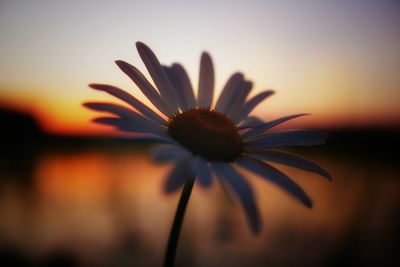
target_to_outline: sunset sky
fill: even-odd
[[[94,82],[112,84],[126,89],[147,103],[140,91],[114,64],[115,59],[126,60],[147,74],[134,45],[136,41],[143,41],[151,47],[162,63],[169,64],[177,61],[185,66],[196,88],[198,77],[200,53],[206,50],[212,55],[216,72],[216,95],[220,92],[229,75],[236,71],[241,71],[256,84],[253,94],[270,87],[278,93],[254,111],[263,118],[268,119],[291,113],[311,112],[314,116],[298,121],[308,126],[329,127],[400,125],[400,50],[400,1],[394,0],[288,1],[53,1],[38,1],[0,0],[0,105],[30,111],[40,120],[42,126],[49,132],[69,134],[102,131],[99,127],[88,122],[95,114],[83,108],[80,103],[89,100],[114,100],[106,94],[88,89],[87,84]]]

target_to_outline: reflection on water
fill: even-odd
[[[72,152],[49,152],[40,154],[26,173],[0,169],[2,183],[0,189],[0,259],[28,266],[161,266],[166,241],[179,194],[168,196],[161,193],[162,181],[169,167],[156,165],[142,152],[107,152],[95,150]],[[327,168],[335,179],[331,183],[318,176],[291,168],[278,166],[297,180],[314,200],[314,208],[309,210],[275,186],[253,176],[249,178],[257,194],[263,217],[263,230],[259,236],[253,236],[248,229],[240,207],[231,203],[217,183],[209,190],[195,189],[189,204],[178,254],[178,266],[340,266],[346,263],[379,265],[392,259],[396,249],[399,220],[399,182],[396,171],[393,167],[341,158],[325,153],[309,155]],[[29,184],[16,182],[27,178],[21,176],[29,176]]]

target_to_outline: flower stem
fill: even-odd
[[[173,267],[175,262],[175,257],[181,229],[185,213],[186,208],[190,197],[195,179],[191,178],[186,180],[183,190],[180,197],[175,216],[171,230],[167,246],[164,262],[164,267]]]

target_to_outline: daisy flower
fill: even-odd
[[[147,69],[155,85],[154,87],[137,68],[124,61],[119,60],[115,63],[137,86],[159,112],[157,113],[127,92],[112,85],[100,84],[90,84],[91,88],[106,92],[129,104],[132,108],[110,103],[94,102],[84,103],[85,107],[97,111],[112,114],[94,119],[94,122],[111,126],[126,132],[141,133],[133,139],[152,141],[157,144],[153,153],[155,160],[160,161],[171,160],[175,163],[165,181],[165,192],[174,192],[185,185],[180,203],[185,194],[188,200],[195,179],[201,187],[208,187],[212,185],[216,177],[229,187],[242,205],[251,230],[255,233],[259,232],[261,226],[259,213],[252,188],[236,167],[243,168],[279,186],[306,206],[312,208],[312,202],[302,188],[288,176],[268,163],[271,162],[279,163],[319,174],[328,179],[332,178],[327,172],[314,162],[294,154],[278,150],[279,147],[308,146],[323,144],[328,136],[326,133],[309,129],[273,130],[274,127],[289,120],[308,115],[304,113],[285,116],[274,120],[265,122],[258,118],[250,115],[253,109],[264,100],[275,93],[269,89],[249,98],[253,83],[247,80],[242,73],[234,73],[228,80],[218,98],[214,102],[214,68],[210,55],[205,52],[201,55],[198,91],[196,96],[188,76],[183,66],[177,63],[167,66],[163,66],[149,47],[139,41],[136,45],[139,54]],[[182,218],[186,206],[182,204],[181,209]]]

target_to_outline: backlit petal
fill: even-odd
[[[311,115],[307,113],[304,113],[300,114],[288,115],[274,120],[255,127],[242,135],[242,138],[250,138],[260,134],[276,126],[289,120],[297,118],[302,116],[309,115]]]
[[[239,173],[232,167],[228,164],[224,163],[214,162],[212,165],[212,170],[222,179],[228,183],[238,197],[245,211],[246,217],[251,229],[254,233],[258,233],[261,227],[259,210],[254,199],[253,192],[250,186],[240,173]]]
[[[229,105],[227,105],[225,112],[229,118],[233,118],[238,108],[239,107],[243,106],[246,99],[251,90],[253,85],[252,82],[248,81],[243,81],[240,88],[237,92],[235,92],[232,100]]]
[[[256,158],[267,161],[274,162],[294,167],[301,169],[319,174],[329,180],[331,180],[331,177],[329,173],[316,163],[310,160],[297,155],[286,152],[273,150],[267,150],[265,149],[261,150],[257,149],[248,151],[249,154]]]
[[[193,170],[195,173],[197,177],[200,184],[201,185],[205,187],[209,187],[212,183],[212,177],[211,173],[210,168],[205,160],[200,157],[195,157],[192,163]]]
[[[148,46],[141,42],[137,42],[136,46],[140,56],[148,71],[160,93],[165,105],[170,108],[169,109],[174,115],[178,110],[178,105],[176,101],[176,95],[175,97],[176,91],[172,87],[166,75],[163,70],[161,65],[159,61],[153,52]]]
[[[90,87],[94,89],[103,91],[108,93],[116,97],[129,104],[140,112],[148,118],[160,123],[161,124],[166,125],[166,121],[148,107],[136,98],[130,94],[123,90],[117,87],[109,85],[103,84],[89,84]]]
[[[171,170],[166,179],[164,186],[164,191],[168,193],[171,193],[177,190],[183,185],[187,178],[188,179],[194,179],[194,173],[191,167],[191,157],[187,157],[178,161],[174,167]]]
[[[160,162],[165,161],[174,160],[190,156],[191,154],[190,152],[179,145],[175,145],[168,144],[164,145],[160,145],[154,148],[152,152],[153,159],[156,161]]]
[[[268,164],[260,160],[253,158],[249,156],[244,155],[235,162],[240,165],[240,166],[274,183],[288,192],[292,195],[296,197],[306,206],[310,208],[312,207],[312,203],[310,199],[301,187],[286,175]]]
[[[225,114],[228,108],[232,103],[237,96],[238,90],[239,92],[243,82],[243,74],[241,73],[234,73],[229,79],[223,89],[219,97],[215,106],[215,110]]]
[[[82,104],[86,107],[93,110],[102,112],[106,112],[110,113],[127,120],[131,123],[133,127],[137,128],[141,132],[145,132],[158,133],[165,132],[160,125],[146,118],[132,110],[116,104],[107,103],[99,102],[90,102]],[[101,120],[96,122],[101,123]]]
[[[256,95],[247,101],[242,107],[238,108],[237,112],[233,115],[232,119],[235,123],[239,123],[246,118],[257,105],[270,96],[274,94],[274,91],[271,90],[267,90],[260,93]]]
[[[259,118],[255,116],[249,116],[240,124],[239,129],[252,128],[254,128],[262,125],[266,122],[263,121]]]
[[[137,68],[130,64],[126,62],[121,60],[114,61],[122,71],[135,83],[142,92],[150,101],[150,102],[164,114],[170,117],[174,114],[171,110],[167,109],[165,104],[157,91],[146,78]]]
[[[210,56],[207,52],[203,52],[201,56],[200,67],[199,80],[198,91],[197,102],[197,106],[201,108],[210,108],[212,104],[214,91],[214,70],[212,60]]]
[[[159,136],[165,137],[166,135],[165,131],[159,128],[160,129],[155,129],[149,128],[140,124],[141,123],[134,123],[130,120],[118,117],[99,117],[92,120],[95,123],[111,126],[112,126],[119,130],[127,132],[144,133],[148,133],[155,134]]]
[[[175,72],[180,80],[182,86],[184,99],[186,104],[186,109],[196,108],[196,102],[193,89],[188,75],[186,71],[183,67],[183,66],[177,63],[176,63],[172,65],[172,68]]]
[[[295,129],[289,130],[279,131],[259,136],[252,140],[246,143],[245,146],[251,148],[268,148],[290,146],[310,146],[324,144],[329,135],[323,132],[314,130],[306,129]]]

